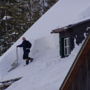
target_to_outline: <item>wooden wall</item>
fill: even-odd
[[[75,61],[72,66],[69,72],[62,85],[59,90],[90,90],[90,84],[89,86],[90,80],[90,34],[88,38],[86,41],[78,54],[78,56],[77,56]]]

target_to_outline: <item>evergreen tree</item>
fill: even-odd
[[[1,14],[0,19],[1,17],[0,24],[1,29],[0,29],[2,34],[0,40],[1,38],[1,42],[0,45],[4,47],[3,48],[2,52],[6,52],[4,51],[6,50],[20,37],[23,33],[24,32],[26,31],[24,30],[28,28],[25,28],[26,22],[27,24],[26,14],[24,12],[23,7],[20,2],[18,2],[15,0],[6,0],[8,1],[2,1],[2,3],[4,4],[0,5]],[[2,47],[1,48],[2,50]]]
[[[37,20],[54,4],[57,0],[1,0],[0,3],[0,55],[6,51],[21,35]]]

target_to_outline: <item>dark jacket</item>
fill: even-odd
[[[26,51],[26,50],[31,48],[32,44],[28,41],[26,40],[24,40],[21,44],[16,47],[23,47],[23,50]]]

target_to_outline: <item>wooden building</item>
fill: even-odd
[[[77,55],[77,56],[72,65],[67,75],[62,84],[63,85],[61,85],[59,90],[90,90],[90,84],[89,86],[90,82],[90,20],[87,20],[74,24],[61,28],[57,29],[52,31],[52,33],[59,33],[60,39],[60,56],[63,58],[67,58],[75,47],[75,44],[80,45],[78,44],[82,43],[83,40],[85,40],[78,54]]]
[[[90,90],[90,84],[89,86],[90,82],[90,35],[89,35],[82,46],[82,47],[72,65],[65,79],[62,84],[62,85],[59,90]]]
[[[59,37],[60,45],[60,55],[62,58],[65,57],[69,56],[71,52],[74,48],[75,46],[75,42],[78,46],[81,42],[82,44],[82,41],[85,39],[86,35],[87,37],[90,31],[90,20],[86,20],[75,24],[70,25],[60,28],[57,29],[52,31],[51,33],[59,33],[60,39]]]

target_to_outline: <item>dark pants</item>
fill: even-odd
[[[29,64],[29,56],[30,50],[28,49],[26,50],[24,50],[23,57],[23,59],[27,60],[26,61],[26,65]]]

